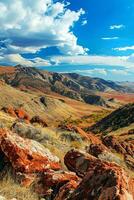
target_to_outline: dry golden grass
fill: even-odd
[[[55,155],[60,158],[61,162],[64,168],[64,157],[67,152],[71,149],[73,148],[82,149],[80,150],[85,149],[85,147],[89,145],[89,141],[85,140],[83,140],[82,136],[77,133],[73,133],[68,131],[62,131],[55,128],[52,129],[51,127],[45,127],[47,128],[42,128],[42,131],[40,143],[44,145],[44,147],[48,148],[51,152],[54,156]],[[71,133],[74,136],[72,137],[71,138]],[[72,139],[73,137],[73,141]],[[63,136],[65,137],[62,137]]]
[[[95,106],[94,106],[65,97],[58,95],[52,94],[54,95],[41,94],[43,93],[29,91],[25,92],[18,89],[16,89],[4,83],[3,82],[0,86],[0,109],[4,106],[8,106],[10,105],[17,108],[21,106],[22,108],[28,112],[30,116],[38,115],[44,119],[49,125],[53,126],[57,125],[60,121],[62,121],[71,116],[74,120],[86,115],[89,115],[97,112],[103,110],[103,108]],[[40,98],[41,96],[45,96],[47,106],[45,106],[40,102]]]
[[[104,97],[109,98],[113,98],[118,102],[123,104],[132,103],[134,102],[134,94],[132,93],[127,94],[127,93],[113,92],[104,92],[106,93],[99,92],[98,94]]]
[[[37,200],[39,199],[37,195],[38,194],[36,194],[31,190],[33,189],[23,187],[13,181],[13,180],[9,173],[8,174],[4,179],[0,181],[0,195],[5,197],[8,200],[12,200],[10,199],[16,198],[18,200]]]
[[[8,73],[9,74],[14,73],[15,69],[14,67],[10,66],[4,67],[6,66],[0,66],[0,74]]]
[[[4,125],[5,127],[10,128],[13,123],[15,120],[16,119],[12,117],[7,114],[5,114],[5,113],[0,111],[0,123]]]
[[[119,136],[122,134],[127,133],[129,130],[134,129],[134,123],[130,124],[129,126],[122,128],[119,129],[115,131],[110,132],[108,135]],[[127,139],[125,138],[129,136],[123,136],[124,139]],[[129,135],[130,137],[134,137],[134,135]]]

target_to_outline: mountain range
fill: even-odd
[[[93,78],[86,76],[82,76],[78,74],[74,73],[69,73],[63,74],[54,72],[50,72],[42,70],[40,70],[36,68],[26,67],[19,65],[15,67],[2,68],[4,67],[0,67],[0,78],[2,79],[8,84],[16,88],[18,88],[24,91],[29,90],[29,89],[33,91],[41,91],[47,93],[55,93],[77,100],[82,101],[86,103],[103,106],[109,106],[109,101],[105,98],[100,95],[97,94],[97,92],[123,92],[121,93],[128,92],[132,92],[132,89],[130,87],[116,83],[111,81],[107,81],[99,78]]]

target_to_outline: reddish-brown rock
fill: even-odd
[[[87,152],[92,155],[96,157],[97,157],[101,154],[105,152],[109,152],[108,148],[104,145],[100,143],[101,144],[92,144],[88,147],[86,149]]]
[[[40,184],[40,186],[37,182],[36,191],[43,196],[50,196],[54,198],[57,194],[61,195],[60,192],[64,193],[66,191],[64,191],[67,186],[66,184],[69,184],[70,186],[69,190],[76,188],[78,186],[79,178],[74,174],[76,173],[60,171],[58,172],[53,171],[49,171],[41,175]]]
[[[69,169],[76,172],[79,176],[84,177],[82,181],[77,188],[73,193],[69,199],[70,200],[78,200],[82,199],[87,200],[91,199],[94,200],[125,200],[133,200],[134,197],[133,194],[132,188],[134,187],[132,185],[130,189],[129,183],[131,180],[131,185],[133,182],[127,175],[123,169],[117,165],[113,163],[105,162],[98,159],[83,152],[75,151],[77,150],[73,150],[69,152],[68,152],[66,156],[65,157],[65,163]],[[84,172],[85,169],[85,174]]]
[[[2,162],[5,162],[2,160],[3,156],[7,159],[12,167],[12,173],[15,180],[23,186],[28,187],[32,184],[35,191],[38,192],[39,196],[44,197],[50,197],[54,200],[55,196],[57,200],[64,200],[67,195],[77,187],[80,179],[76,175],[75,173],[62,171],[62,169],[58,158],[52,155],[49,150],[45,148],[37,142],[29,139],[25,139],[10,131],[6,129],[0,129],[0,143],[1,153],[2,157],[0,157]]]
[[[124,154],[122,155],[127,155],[127,154],[133,157],[134,153],[134,140],[128,139],[124,140],[124,138],[122,139],[117,138],[113,136],[108,136],[103,139],[103,143],[108,147],[110,147],[115,150],[119,153]]]
[[[129,155],[125,155],[125,158],[124,158],[127,165],[130,169],[134,170],[134,158],[133,157]]]
[[[15,112],[18,118],[22,120],[25,120],[28,124],[30,120],[30,116],[21,108],[17,109],[15,109]]]
[[[102,162],[98,159],[94,159],[96,158],[92,156],[87,153],[85,153],[81,151],[72,150],[70,151],[66,154],[64,158],[64,162],[67,167],[69,170],[74,172],[80,177],[84,177],[88,170],[92,168],[94,168],[91,170],[94,170],[95,164],[98,163]]]
[[[13,107],[11,106],[7,107],[3,107],[1,110],[6,113],[12,116],[13,117],[17,117],[17,116]]]
[[[80,134],[83,138],[88,140],[93,144],[102,144],[102,141],[100,139],[90,132],[86,133],[88,132],[86,132],[81,128],[77,126],[70,124],[67,125],[61,124],[60,123],[59,128],[63,130],[72,131]]]
[[[67,183],[60,188],[58,193],[54,199],[55,200],[65,200],[69,199],[69,198],[73,191],[77,188],[78,184],[76,181],[71,180],[71,181]]]
[[[47,125],[45,121],[39,116],[36,116],[32,117],[32,119],[30,121],[32,124],[37,123],[44,127],[47,127]]]
[[[23,120],[28,123],[29,123],[30,119],[30,116],[21,108],[17,108],[19,109],[15,108],[11,107],[13,106],[9,106],[7,107],[3,107],[2,110],[3,111],[8,114],[9,114],[13,117],[15,117],[21,120]]]
[[[17,183],[18,183],[25,187],[29,187],[31,185],[35,182],[37,181],[38,177],[36,173],[31,173],[33,174],[29,173],[26,173],[28,174],[14,171],[14,175],[13,173],[15,181],[17,181]]]
[[[47,170],[50,169],[58,170],[62,168],[61,167],[59,163],[59,159],[55,156],[52,155],[49,150],[43,147],[42,145],[35,141],[28,139],[24,139],[17,135],[18,134],[12,133],[12,132],[5,129],[0,129],[0,144],[2,152],[4,153],[11,163],[13,167],[15,170],[20,172],[27,173],[42,172]]]

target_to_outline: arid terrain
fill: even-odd
[[[19,65],[15,67],[9,67],[1,66],[0,69],[0,200],[99,200],[134,200],[134,96],[132,84],[116,83],[97,78],[86,77],[73,73],[67,74],[55,73]]]

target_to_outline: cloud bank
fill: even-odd
[[[92,56],[88,55],[88,49],[78,44],[78,40],[73,31],[73,28],[76,22],[78,22],[85,12],[82,8],[77,11],[70,10],[68,6],[69,4],[64,1],[62,2],[55,2],[55,4],[53,0],[12,0],[1,0],[0,3],[0,63],[7,63],[13,65],[20,64],[30,66],[41,66],[64,65],[103,65],[106,67],[110,65],[113,66],[122,66],[126,68],[134,69],[134,55],[128,56],[107,56],[103,55],[97,56]],[[56,47],[60,52],[63,56],[53,56],[45,59],[38,57],[32,59],[28,59],[24,58],[24,54],[30,53],[35,54],[41,50],[50,47]],[[113,49],[120,51],[133,50],[134,48],[133,46],[129,47],[122,47]],[[123,24],[109,26],[111,30],[117,29],[121,29],[125,27]],[[103,37],[102,40],[114,40],[118,39],[118,37]],[[84,17],[81,23],[82,26],[86,25],[88,22]],[[105,70],[99,72],[106,74]]]
[[[93,56],[87,55],[85,56],[59,56],[53,57],[49,60],[54,63],[52,64],[58,65],[62,64],[63,65],[69,64],[70,65],[102,65],[106,67],[107,66],[115,66],[117,67],[122,66],[122,67],[134,69],[134,55],[128,56],[101,56],[95,55]]]
[[[134,50],[134,45],[130,46],[122,47],[113,48],[113,50],[119,51],[123,51]]]
[[[77,39],[72,30],[74,23],[78,21],[81,16],[85,14],[85,10],[81,9],[76,12],[68,9],[68,3],[63,3],[57,2],[55,3],[51,0],[35,0],[37,1],[29,0],[1,0],[0,3],[0,54],[1,60],[5,60],[6,57],[10,60],[15,61],[15,57],[17,62],[18,60],[22,61],[22,60],[28,64],[31,62],[26,59],[22,58],[21,54],[32,53],[36,53],[44,48],[56,46],[62,54],[69,55],[85,55],[88,50],[82,46],[78,45]]]

